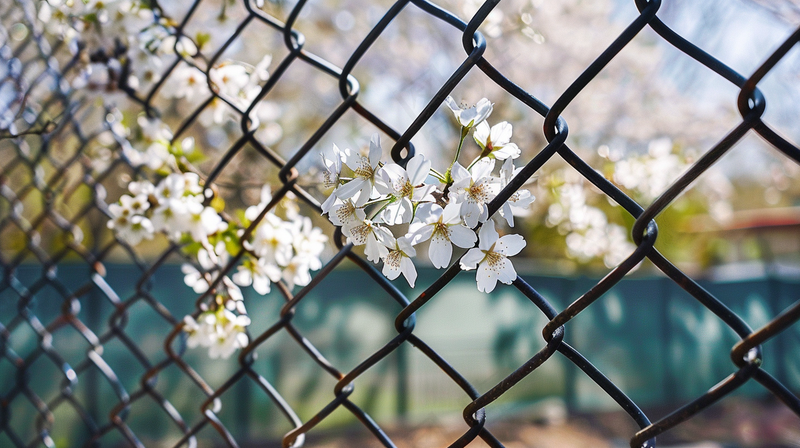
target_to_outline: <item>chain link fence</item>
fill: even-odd
[[[391,158],[403,166],[415,153],[413,139],[458,84],[471,72],[480,72],[545,120],[542,132],[547,142],[489,205],[490,216],[549,160],[561,158],[635,219],[632,236],[637,248],[618,266],[563,308],[556,307],[540,293],[538,285],[517,277],[512,286],[529,300],[529,312],[546,316],[540,349],[494,386],[480,390],[415,332],[416,313],[434,301],[462,270],[455,262],[420,293],[404,294],[337,235],[338,251],[305,287],[293,293],[286,285],[277,285],[285,301],[267,327],[250,336],[250,344],[240,352],[235,370],[200,370],[188,354],[181,316],[192,313],[194,304],[171,310],[152,292],[160,268],[181,255],[179,244],[172,244],[150,261],[108,231],[111,182],[121,177],[136,178],[137,170],[121,153],[113,111],[76,95],[70,84],[83,57],[98,60],[126,53],[123,47],[87,54],[45,37],[36,18],[36,4],[23,0],[0,5],[0,134],[0,267],[0,446],[244,446],[236,420],[240,383],[249,383],[251,393],[267,397],[279,412],[269,415],[283,431],[282,446],[300,447],[314,428],[344,412],[362,424],[377,444],[391,448],[396,444],[353,396],[365,375],[402,350],[417,350],[441,370],[440,376],[463,391],[463,431],[449,445],[463,447],[478,439],[492,448],[504,446],[502,437],[491,429],[491,406],[555,356],[569,361],[609,396],[641,429],[630,437],[630,447],[656,446],[656,436],[677,427],[746,384],[757,383],[800,416],[800,399],[763,367],[762,344],[790,328],[800,317],[800,299],[755,329],[655,249],[659,231],[654,219],[746,135],[757,134],[791,163],[800,163],[800,150],[761,119],[767,100],[757,86],[800,40],[800,29],[770,54],[752,55],[765,61],[752,73],[740,74],[673,31],[659,19],[660,0],[636,0],[637,17],[549,106],[509,79],[484,57],[488,44],[478,29],[500,0],[488,0],[466,21],[426,0],[400,0],[391,6],[341,67],[304,48],[304,35],[294,27],[308,2],[300,0],[283,21],[245,1],[246,17],[212,56],[189,58],[179,55],[163,67],[159,80],[144,90],[126,84],[122,76],[116,88],[150,117],[171,113],[158,105],[166,83],[179,64],[192,65],[208,76],[208,69],[223,59],[227,47],[256,25],[279,35],[286,54],[245,109],[216,93],[185,117],[172,138],[178,142],[214,101],[224,101],[240,116],[241,136],[223,152],[205,178],[206,189],[228,188],[219,181],[241,151],[253,151],[280,183],[267,209],[291,193],[319,213],[321,205],[311,190],[298,184],[298,166],[346,113],[354,113],[393,139]],[[647,29],[737,88],[741,120],[650,205],[639,205],[567,146],[568,124],[562,116],[571,103],[642,30]],[[730,373],[711,389],[654,421],[609,378],[591,364],[592,353],[581,353],[565,341],[573,322],[585,310],[602,302],[606,294],[645,258],[741,338],[730,350]],[[404,9],[414,9],[460,32],[465,57],[408,128],[398,130],[381,120],[381,111],[367,109],[359,100],[360,84],[352,71]],[[335,365],[300,330],[294,320],[305,299],[343,264],[355,265],[385,293],[373,299],[394,312],[394,336],[350,368]],[[257,103],[282,86],[293,66],[314,70],[338,83],[342,101],[287,159],[257,137],[251,114]],[[310,358],[333,385],[328,404],[299,412],[255,361],[261,346],[280,343]],[[197,0],[173,28],[181,36],[201,1]],[[168,421],[170,437],[161,440],[148,429]],[[108,275],[106,263],[128,263],[123,274]],[[98,165],[97,147],[113,148]],[[34,275],[20,274],[30,262],[39,267]],[[107,390],[117,398],[111,403],[100,401]],[[64,422],[81,427],[78,433],[63,429]],[[208,299],[206,292],[196,299],[198,306]],[[46,379],[57,371],[57,384]],[[98,129],[88,127],[91,122],[103,123]],[[120,70],[131,70],[129,59]]]

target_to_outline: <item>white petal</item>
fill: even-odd
[[[256,292],[262,295],[267,295],[270,291],[270,281],[266,276],[262,275],[254,276],[253,283],[253,287]]]
[[[431,161],[425,159],[425,157],[421,154],[417,154],[408,162],[407,167],[408,178],[412,185],[416,186],[422,183],[427,177],[430,171]]]
[[[505,218],[509,227],[514,227],[514,216],[511,207],[510,203],[504,202],[500,210],[500,215]]]
[[[495,288],[498,277],[498,272],[489,268],[486,263],[479,265],[476,275],[477,286],[479,291],[489,293]]]
[[[493,105],[487,98],[483,98],[476,104],[475,109],[477,113],[477,116],[473,125],[475,125],[484,120],[490,115],[493,110]]]
[[[431,238],[433,230],[433,226],[428,224],[418,223],[414,223],[409,228],[410,239],[412,242],[412,244],[418,244]]]
[[[375,176],[376,178],[381,180],[381,182],[376,182],[375,187],[379,194],[384,195],[391,195],[395,193],[393,186],[392,175],[387,169],[390,166],[384,166],[378,170]]]
[[[517,278],[517,274],[510,260],[506,258],[500,262],[498,276],[498,280],[506,284],[510,284]]]
[[[465,202],[461,204],[461,215],[464,221],[468,227],[473,228],[477,225],[482,214],[482,208],[479,204],[472,202]]]
[[[388,254],[388,250],[386,246],[378,242],[378,240],[371,234],[367,239],[365,248],[364,252],[368,260],[377,263],[380,259],[384,257]]]
[[[442,222],[449,225],[459,224],[462,222],[460,212],[461,206],[457,203],[453,201],[447,204],[442,212],[441,211]]]
[[[414,219],[414,223],[425,223],[429,224],[437,221],[442,214],[442,209],[439,205],[432,203],[423,203],[418,205]],[[458,210],[455,211],[458,213]]]
[[[495,229],[494,221],[487,221],[483,225],[479,231],[479,247],[481,250],[488,251],[495,243],[498,239],[499,236]]]
[[[502,146],[507,145],[511,138],[512,134],[512,125],[505,121],[495,125],[491,129],[491,135],[490,133],[492,144],[498,146]]]
[[[396,248],[400,250],[408,257],[412,257],[416,256],[416,251],[412,245],[411,241],[408,237],[404,236],[396,239]]]
[[[438,235],[432,239],[429,248],[429,258],[435,268],[440,269],[445,268],[450,262],[452,254],[452,243],[445,238],[439,235]],[[473,270],[474,267],[468,268]],[[462,266],[463,264],[463,258],[462,260]],[[482,252],[481,257],[482,259]]]
[[[246,269],[241,269],[235,273],[231,277],[233,282],[241,286],[249,286],[252,282],[252,278],[250,270],[245,268]]]
[[[413,288],[417,277],[417,273],[414,265],[411,259],[407,257],[402,257],[400,264],[400,268],[409,285]]]
[[[520,148],[514,143],[509,143],[496,150],[491,153],[495,158],[499,160],[514,159],[520,156],[521,152]]]
[[[416,187],[412,196],[414,202],[432,201],[436,200],[432,194],[436,189],[436,185],[430,185],[426,184],[419,187]]]
[[[382,270],[383,275],[387,277],[390,280],[394,280],[399,277],[401,272],[401,268],[393,266],[389,263],[384,262]]]
[[[469,172],[462,166],[457,162],[451,167],[451,176],[454,181],[453,187],[457,188],[458,187],[469,186],[469,182],[471,181],[471,176]]]
[[[384,223],[388,225],[392,225],[401,224],[403,220],[403,215],[402,202],[395,202],[386,206],[383,211],[381,215]]]
[[[385,172],[388,177],[384,177],[390,187],[396,183],[404,183],[408,178],[407,171],[400,166],[394,163],[388,163],[379,170]]]
[[[502,186],[505,187],[508,183],[513,178],[514,170],[513,158],[507,158],[501,167],[500,172]]]
[[[449,238],[452,243],[462,248],[472,248],[477,240],[475,232],[471,229],[459,224],[459,225],[448,226],[449,234]]]
[[[336,202],[337,198],[336,190],[334,190],[326,200],[321,204],[321,208],[322,214],[324,214],[329,213],[329,212],[331,208],[334,204]],[[250,208],[247,209],[250,210]]]
[[[460,106],[456,103],[452,96],[448,96],[445,100],[445,104],[451,109],[456,116],[457,118],[461,110]]]
[[[483,121],[474,128],[473,137],[477,144],[483,149],[485,148],[488,139],[490,135],[490,128],[487,122]]]
[[[373,168],[377,167],[380,160],[382,151],[380,144],[380,136],[374,133],[370,141],[369,160],[370,164]]]
[[[524,238],[519,235],[514,234],[510,235],[505,235],[498,240],[495,246],[495,251],[510,257],[518,254],[526,245]]]
[[[485,256],[484,252],[477,248],[473,248],[468,251],[461,259],[460,266],[462,270],[470,270],[475,269]]]
[[[378,197],[377,191],[373,187],[369,180],[364,180],[355,203],[357,207],[363,207],[369,199],[373,198]]]
[[[364,183],[369,183],[363,179],[357,178],[346,183],[338,187],[335,191],[336,196],[341,199],[348,199],[352,197],[362,188]]]
[[[475,182],[490,175],[495,166],[495,160],[488,158],[484,158],[475,163],[471,169],[472,173],[471,177]]]

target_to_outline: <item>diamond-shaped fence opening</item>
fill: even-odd
[[[583,446],[626,439],[632,447],[699,441],[787,447],[800,440],[796,320],[800,319],[797,281],[783,272],[796,271],[800,149],[795,145],[796,85],[798,6],[793,2],[694,6],[649,1],[563,2],[363,2],[201,1],[59,2],[16,0],[0,9],[0,446],[493,446]],[[362,250],[356,227],[319,216],[331,205],[323,178],[335,144],[349,157],[380,139],[383,163],[364,158],[352,177],[415,166],[421,153],[436,167],[456,157],[502,161],[503,132],[493,130],[484,141],[440,111],[448,96],[492,99],[492,122],[511,121],[520,148],[517,170],[494,180],[498,187],[480,197],[477,160],[465,170],[479,190],[460,192],[457,167],[429,174],[441,187],[414,205],[403,225],[423,214],[424,203],[479,202],[481,267],[468,270],[475,248],[456,246],[441,272],[421,267],[413,288],[386,278],[408,251],[392,238]],[[485,247],[483,226],[513,227],[510,207],[533,192],[537,198],[515,225],[529,242],[513,276],[491,289],[483,282],[512,240]],[[354,201],[378,222],[424,185],[399,185],[388,199],[375,199],[388,184],[343,193],[336,178],[338,202]],[[718,265],[721,278],[737,256],[767,261],[746,266],[735,282],[708,281],[703,266]],[[418,259],[440,264],[441,241],[421,244],[409,228]],[[703,34],[721,27],[739,27],[738,41],[720,45]],[[311,259],[297,254],[325,241]],[[571,439],[547,428],[565,424]],[[752,17],[761,28],[748,28],[741,17]],[[596,423],[588,431],[572,415]],[[383,268],[371,261],[383,249]]]

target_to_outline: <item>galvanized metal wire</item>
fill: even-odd
[[[240,115],[241,137],[223,153],[204,182],[211,189],[234,157],[247,146],[255,149],[272,166],[281,182],[270,203],[245,232],[252,232],[266,213],[291,192],[315,211],[321,209],[317,198],[298,184],[298,164],[349,110],[392,138],[391,159],[402,165],[415,154],[413,139],[468,72],[479,71],[544,119],[543,135],[548,141],[489,205],[491,215],[550,159],[562,159],[635,218],[632,237],[637,247],[626,260],[561,310],[520,277],[511,285],[530,300],[530,313],[542,313],[549,321],[542,329],[541,349],[495,386],[481,391],[415,333],[416,313],[435,300],[461,270],[457,260],[420,294],[408,298],[337,234],[337,253],[314,277],[312,282],[297,292],[278,286],[285,301],[278,318],[239,354],[237,370],[221,385],[213,386],[186,362],[181,320],[150,293],[155,271],[180,251],[176,244],[149,263],[123,242],[110,237],[104,223],[110,215],[104,182],[122,172],[135,174],[135,170],[118,154],[100,172],[91,165],[90,142],[113,130],[110,122],[103,129],[86,129],[87,116],[99,111],[74,99],[68,81],[77,62],[63,44],[48,42],[37,27],[32,3],[20,0],[0,7],[3,24],[29,23],[29,35],[18,42],[5,36],[0,51],[4,76],[0,83],[15,93],[0,106],[8,111],[0,115],[0,211],[1,266],[0,297],[0,359],[13,374],[0,392],[0,435],[13,446],[56,446],[52,433],[64,411],[78,415],[88,436],[78,444],[148,446],[147,429],[128,426],[129,416],[155,407],[181,436],[173,446],[196,446],[204,437],[232,447],[240,443],[218,415],[218,400],[231,396],[238,382],[249,382],[274,403],[291,429],[283,438],[283,447],[303,447],[306,435],[338,409],[350,412],[384,447],[396,446],[378,423],[350,398],[364,373],[402,347],[413,347],[435,364],[463,393],[467,404],[463,409],[463,434],[449,445],[462,448],[478,437],[491,447],[503,447],[503,441],[486,426],[492,417],[486,408],[556,355],[566,358],[603,390],[641,429],[630,437],[631,447],[655,446],[657,435],[676,427],[747,383],[758,383],[800,416],[800,399],[763,367],[762,345],[800,320],[800,299],[756,330],[654,248],[659,232],[654,219],[746,135],[755,133],[793,163],[800,163],[800,148],[778,135],[762,118],[767,100],[757,85],[800,40],[800,29],[774,50],[752,74],[740,74],[674,31],[659,19],[660,0],[635,0],[638,16],[563,92],[550,106],[510,80],[484,57],[488,44],[478,29],[500,0],[489,0],[467,21],[427,0],[399,0],[390,7],[341,68],[304,48],[304,36],[294,25],[308,1],[299,0],[284,22],[244,1],[248,14],[225,44],[198,66],[197,59],[177,58],[147,92],[119,85],[148,115],[159,116],[156,100],[177,64],[189,64],[206,73],[245,29],[259,22],[281,34],[287,52],[249,107],[243,110],[216,93],[185,118],[173,136],[177,142],[214,99],[227,102]],[[575,98],[645,28],[739,89],[740,121],[650,205],[639,204],[596,171],[566,144],[569,127],[563,115]],[[731,349],[730,374],[709,390],[654,422],[624,392],[590,362],[591,354],[581,353],[563,340],[578,315],[597,303],[645,257],[741,338]],[[464,58],[407,129],[395,129],[359,101],[360,85],[352,71],[404,8],[415,8],[461,32]],[[305,297],[345,260],[353,262],[396,303],[395,336],[348,371],[329,361],[292,322]],[[341,97],[338,107],[287,160],[256,137],[251,114],[256,104],[281,85],[288,68],[301,64],[336,80]],[[254,351],[279,335],[289,336],[335,383],[330,402],[309,418],[301,419],[286,397],[254,365]],[[162,356],[153,356],[142,348],[135,329],[127,328],[130,309],[146,306],[154,317],[148,324],[165,333]],[[196,415],[182,415],[173,403],[176,398],[159,386],[159,376],[176,369],[201,397]],[[120,246],[137,269],[133,289],[106,282],[103,262]],[[104,358],[104,346],[114,343],[124,348],[141,374],[132,389]],[[109,385],[118,399],[105,416],[98,411],[103,405],[76,393],[84,383]],[[56,396],[43,396],[32,379],[43,364],[61,371]],[[77,332],[85,345],[77,359],[66,359],[58,341],[66,331]],[[84,279],[67,285],[58,265],[67,258],[85,263]],[[41,275],[31,283],[19,280],[18,267],[31,260],[41,265]],[[54,312],[37,314],[32,306],[47,291],[55,292]],[[32,408],[36,430],[32,435],[18,429],[23,408]],[[196,0],[175,29],[180,36],[203,0]],[[34,348],[25,352],[16,335],[33,332]],[[98,303],[110,304],[114,312],[101,318],[90,310]],[[88,188],[88,200],[78,201],[74,196],[80,188]],[[22,210],[23,201],[39,203],[37,211]],[[53,145],[68,135],[71,145]],[[225,269],[231,271],[239,259],[234,256]],[[87,224],[94,235],[80,235]]]

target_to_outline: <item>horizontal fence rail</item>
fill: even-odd
[[[314,192],[298,183],[303,160],[317,156],[314,148],[345,114],[354,114],[392,138],[391,159],[404,167],[415,153],[414,138],[457,85],[470,73],[481,73],[545,120],[541,134],[547,141],[488,206],[490,216],[550,160],[561,159],[631,215],[635,250],[598,282],[567,282],[575,288],[553,300],[546,279],[524,275],[498,289],[526,299],[520,311],[538,323],[536,349],[492,384],[477,386],[422,334],[417,320],[456,284],[461,268],[457,261],[443,272],[428,275],[416,291],[399,289],[349,245],[337,240],[337,252],[307,285],[295,291],[283,284],[275,285],[284,300],[272,308],[231,365],[205,368],[187,347],[182,315],[197,315],[210,294],[200,293],[185,301],[168,300],[186,295],[186,287],[163,273],[184,256],[176,243],[151,260],[107,229],[111,202],[106,187],[122,176],[137,177],[139,170],[117,149],[101,168],[92,163],[93,142],[114,137],[114,113],[75,94],[72,85],[82,53],[46,38],[37,22],[37,4],[25,0],[0,4],[4,31],[0,48],[0,252],[0,446],[206,446],[242,446],[261,435],[244,423],[252,419],[253,396],[272,403],[261,424],[281,433],[283,447],[304,446],[317,427],[331,421],[358,421],[378,445],[393,447],[397,443],[367,411],[359,389],[374,384],[375,376],[396,372],[397,408],[403,414],[412,385],[402,380],[410,350],[434,367],[436,380],[458,390],[463,414],[461,433],[449,445],[462,448],[477,439],[492,447],[504,447],[501,435],[492,431],[492,406],[545,366],[559,363],[574,366],[572,373],[592,382],[640,428],[629,436],[631,447],[655,446],[657,436],[678,426],[743,387],[755,387],[777,399],[799,416],[798,380],[786,369],[797,362],[797,342],[790,328],[800,319],[800,300],[783,296],[767,287],[768,321],[754,329],[744,320],[742,310],[731,307],[727,292],[713,294],[655,249],[659,231],[655,219],[745,136],[757,135],[792,163],[800,163],[800,148],[779,135],[762,119],[767,102],[758,85],[800,40],[799,29],[774,51],[752,56],[765,61],[752,73],[740,74],[671,29],[659,18],[660,0],[636,0],[637,15],[624,30],[549,106],[509,79],[486,58],[487,42],[478,29],[500,2],[488,0],[467,21],[427,0],[400,0],[391,6],[341,67],[304,47],[304,34],[294,25],[308,3],[300,0],[282,20],[245,1],[246,17],[216,53],[194,58],[179,55],[163,67],[157,81],[143,90],[120,82],[116,90],[151,118],[171,113],[158,102],[179,64],[189,64],[208,77],[209,68],[223,60],[228,46],[252,26],[282,34],[283,58],[245,109],[215,92],[177,126],[173,141],[180,141],[214,100],[227,102],[239,117],[240,137],[222,152],[204,181],[206,190],[225,188],[219,180],[235,157],[250,147],[280,183],[267,207],[267,211],[291,194],[319,214],[322,207]],[[650,204],[638,204],[566,145],[569,127],[564,115],[573,101],[646,28],[735,87],[741,120]],[[623,388],[591,362],[603,353],[582,352],[567,342],[586,317],[609,301],[610,293],[645,258],[665,275],[663,290],[678,291],[736,335],[726,371],[689,398],[658,419],[646,414]],[[407,129],[395,129],[359,101],[360,84],[354,70],[392,23],[402,21],[403,9],[411,9],[458,31],[465,56]],[[316,71],[337,83],[342,101],[287,159],[260,140],[252,126],[254,105],[282,86],[295,67]],[[390,318],[371,351],[347,360],[327,356],[334,351],[317,331],[304,306],[336,289],[356,288],[369,283],[370,303]],[[327,402],[297,400],[303,387],[274,379],[293,375],[280,363],[301,358],[328,389]],[[770,364],[761,345],[779,336],[784,346],[775,356],[794,358]],[[201,2],[197,0],[174,26],[174,33],[181,38]],[[672,370],[668,381],[678,397],[685,397],[686,377]],[[655,287],[623,302],[631,308],[660,294]],[[604,337],[625,338],[643,331],[624,328]],[[350,272],[356,280],[341,285],[340,270]],[[99,129],[89,126],[95,116],[103,117]],[[249,233],[264,216],[265,210],[250,224]],[[234,269],[235,259],[218,275]],[[16,26],[25,23],[24,36]]]

